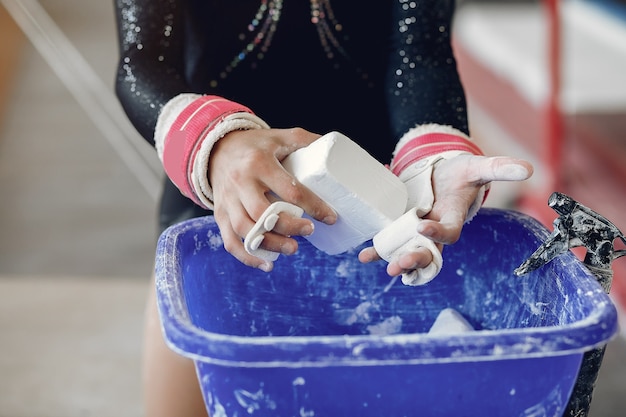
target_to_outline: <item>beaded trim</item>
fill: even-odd
[[[347,56],[347,55],[334,34],[333,30],[338,33],[342,31],[342,26],[336,19],[329,0],[310,0],[311,6],[311,21],[316,27],[320,41],[327,57],[332,60],[334,57],[333,46],[342,56]]]
[[[247,32],[239,34],[239,39],[245,42],[249,38],[246,44],[224,69],[219,75],[219,79],[224,80],[243,61],[247,59],[256,51],[255,60],[251,65],[255,68],[257,62],[263,59],[271,43],[281,16],[284,0],[262,0],[260,5],[253,18],[247,27]],[[325,54],[329,60],[334,60],[337,53],[349,61],[350,57],[342,47],[338,37],[342,30],[342,25],[337,21],[329,0],[310,0],[311,8],[311,21],[316,27],[319,39]],[[357,67],[357,72],[364,79],[368,78],[367,74]],[[209,85],[215,88],[218,84],[218,80],[212,80]]]
[[[260,5],[254,17],[248,25],[246,30],[254,36],[236,56],[232,60],[220,74],[220,79],[224,79],[244,60],[259,47],[260,49],[256,56],[257,60],[262,60],[270,45],[278,23],[283,5],[283,0],[262,0]],[[244,33],[240,33],[239,38],[244,41],[249,37]],[[212,88],[218,85],[218,80],[212,80],[210,84]]]

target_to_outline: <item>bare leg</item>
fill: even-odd
[[[208,417],[192,361],[173,352],[165,344],[161,331],[156,302],[155,286],[151,285],[146,308],[144,333],[143,370],[144,398],[145,416],[150,417]]]

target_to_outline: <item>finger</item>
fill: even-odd
[[[364,263],[368,263],[380,260],[381,259],[380,257],[374,248],[375,247],[369,247],[364,249],[358,254],[358,258],[360,262]]]
[[[243,240],[245,237],[255,225],[255,219],[259,218],[262,213],[262,211],[256,216],[251,216],[249,210],[241,204],[243,202],[235,202],[226,208],[224,205],[219,206],[219,212],[217,205],[216,208],[215,215],[216,219],[224,219],[222,223],[226,224],[228,228],[232,230],[232,232],[236,234],[238,240]],[[266,203],[268,207],[270,205]]]
[[[464,177],[467,183],[452,187],[448,184],[444,184],[438,192],[436,190],[436,198],[432,210],[426,215],[424,220],[430,220],[436,222],[422,221],[418,226],[418,232],[434,241],[445,244],[451,244],[457,241],[460,235],[461,230],[468,216],[468,211],[476,199],[482,183],[488,183],[489,181],[477,180],[467,173]],[[480,157],[472,157],[472,160],[467,162],[468,171],[480,172],[482,165],[482,170],[485,171],[484,165],[491,166],[490,158]]]
[[[286,255],[292,255],[297,252],[298,248],[298,244],[296,240],[272,232],[268,232],[263,235],[263,240],[260,246],[263,249],[270,251],[275,252]]]
[[[295,217],[285,213],[280,213],[278,222],[277,222],[273,229],[275,233],[286,236],[310,236],[314,231],[314,225],[312,221],[305,218]]]
[[[433,256],[430,250],[426,248],[419,248],[415,250],[401,255],[387,266],[387,273],[391,276],[396,276],[408,271],[427,267],[433,260]]]
[[[223,205],[217,206],[215,212],[215,218],[220,229],[226,250],[243,263],[250,266],[265,268],[268,266],[261,264],[262,260],[247,252],[242,242],[243,240],[254,226],[255,222],[249,215],[241,204],[234,203],[227,208]],[[265,233],[262,237],[261,248],[275,252],[287,254],[294,254],[297,250],[297,242],[274,233]],[[265,203],[269,205],[267,201]]]
[[[533,166],[528,161],[507,157],[491,157],[482,159],[478,166],[478,182],[485,183],[493,181],[522,181],[529,178],[533,172]]]
[[[261,237],[260,248],[270,251],[288,255],[294,254],[298,248],[298,243],[290,237],[295,234],[302,235],[307,235],[313,233],[313,225],[311,221],[307,219],[302,219],[285,212],[270,214],[275,217],[272,221],[268,223],[269,217],[261,215],[255,217],[257,218],[256,222],[247,215],[243,216],[240,223],[233,227],[236,234],[240,236],[240,240],[246,238],[251,231],[259,222],[263,217],[262,233]],[[265,203],[269,208],[269,201],[265,199]]]
[[[337,219],[337,215],[333,209],[314,193],[298,181],[290,174],[286,170],[282,169],[280,175],[270,184],[266,185],[284,201],[297,205],[306,211],[305,212],[313,218],[326,224],[334,224]]]
[[[238,260],[245,265],[260,269],[266,272],[270,272],[273,268],[273,263],[251,255],[246,251],[240,238],[231,227],[221,227],[220,230],[225,250],[232,255]]]
[[[278,212],[278,219],[270,226],[265,225],[264,227],[271,227],[265,235],[261,247],[265,249],[289,255],[297,252],[297,244],[295,240],[289,238],[293,236],[306,236],[311,235],[314,231],[314,224],[310,219],[298,217],[286,212]],[[248,199],[248,205],[255,206],[254,211],[258,213],[253,215],[248,227],[242,227],[241,232],[238,227],[236,230],[242,233],[242,238],[246,236],[258,221],[269,206],[271,202],[278,201],[273,194],[265,194],[265,197],[261,199],[256,199],[257,203],[253,204]]]
[[[277,158],[281,161],[296,150],[307,146],[322,136],[318,134],[313,133],[301,128],[292,128],[281,131],[279,135],[276,138],[282,145],[276,153]]]
[[[458,241],[465,219],[465,214],[460,213],[458,210],[450,210],[443,215],[439,221],[433,220],[424,220],[417,226],[417,232],[437,243],[449,245]]]
[[[301,128],[293,128],[279,131],[279,134],[273,138],[276,142],[282,144],[274,150],[275,164],[268,172],[272,174],[266,176],[264,180],[266,187],[285,201],[296,205],[304,209],[306,213],[315,219],[328,224],[334,224],[336,220],[336,212],[315,194],[302,184],[290,173],[283,167],[282,162],[289,155],[299,149],[304,148],[320,138],[320,135],[313,133]]]

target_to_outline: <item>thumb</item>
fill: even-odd
[[[481,164],[478,165],[477,180],[482,183],[487,183],[493,181],[521,181],[529,178],[533,172],[533,166],[527,161],[509,157],[490,157],[483,159]]]

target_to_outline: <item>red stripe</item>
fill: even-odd
[[[240,112],[247,112],[253,114],[251,110],[244,106],[217,96],[203,96],[190,104],[179,114],[166,136],[163,153],[163,166],[168,176],[184,195],[191,199],[200,206],[204,206],[194,193],[191,177],[193,162],[202,142],[213,128],[228,115]]]
[[[444,152],[449,151],[465,151],[477,155],[484,155],[479,147],[473,142],[457,135],[442,133],[429,133],[412,139],[402,147],[393,159],[391,166],[392,172],[397,175],[404,171],[407,167],[424,158]]]

